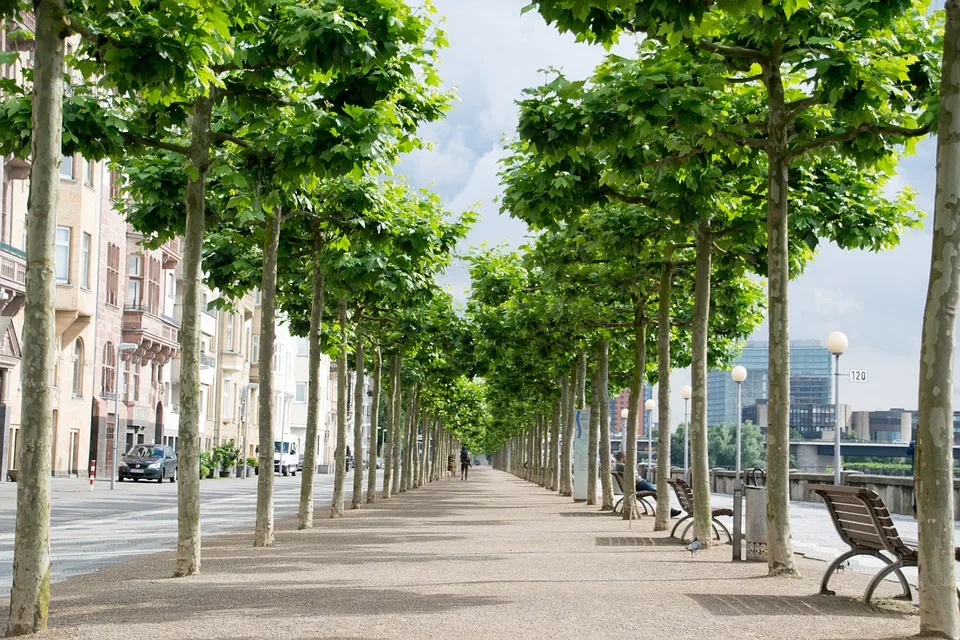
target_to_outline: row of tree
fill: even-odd
[[[513,152],[503,165],[503,209],[539,233],[523,257],[492,253],[474,259],[471,312],[483,341],[489,394],[505,421],[502,440],[525,463],[524,475],[568,495],[573,415],[591,393],[591,451],[599,452],[600,477],[606,486],[609,447],[606,415],[609,372],[631,376],[624,485],[633,486],[643,382],[659,382],[659,424],[670,424],[670,371],[690,364],[693,390],[691,437],[695,536],[708,540],[710,516],[706,382],[707,368],[724,366],[740,340],[754,329],[764,306],[756,279],[765,278],[770,351],[767,480],[768,563],[770,575],[796,575],[789,523],[789,375],[788,282],[803,270],[823,240],[850,249],[880,250],[897,244],[901,233],[921,222],[910,191],[890,196],[884,189],[900,158],[923,136],[939,132],[938,181],[930,287],[923,328],[916,474],[920,533],[922,631],[953,638],[960,633],[953,561],[952,446],[951,367],[960,279],[957,213],[960,185],[957,54],[960,3],[947,1],[945,12],[930,12],[926,2],[906,0],[769,0],[716,2],[535,0],[527,7],[578,39],[609,44],[625,33],[641,34],[634,55],[610,55],[585,81],[558,77],[524,94]],[[671,438],[660,438],[658,478],[668,477]],[[665,528],[669,516],[668,493],[658,495],[656,529]],[[597,478],[593,454],[587,478]]]
[[[443,476],[442,463],[482,425],[482,390],[465,375],[455,356],[469,344],[467,329],[436,280],[475,218],[472,212],[452,216],[431,193],[410,188],[392,174],[400,154],[423,146],[417,127],[442,117],[453,96],[440,90],[435,57],[445,42],[430,6],[412,7],[402,0],[335,2],[327,0],[205,0],[183,3],[132,2],[111,0],[4,0],[0,12],[17,51],[1,54],[19,73],[0,82],[0,151],[31,161],[27,243],[27,298],[24,317],[23,380],[23,439],[8,636],[36,632],[47,626],[50,582],[49,545],[52,375],[55,350],[53,243],[59,196],[59,163],[65,153],[108,162],[122,187],[115,204],[153,248],[177,236],[184,236],[178,482],[178,544],[174,576],[196,575],[201,565],[199,478],[200,319],[202,281],[221,292],[221,308],[256,287],[261,293],[261,362],[272,362],[278,319],[309,340],[308,424],[298,519],[300,529],[313,526],[321,354],[335,356],[339,391],[333,518],[345,508],[348,366],[357,372],[354,407],[361,407],[365,373],[372,375],[374,399],[368,463],[355,465],[351,508],[376,500],[377,425],[385,420],[383,499]],[[260,368],[258,494],[254,546],[273,544],[274,383],[272,366]],[[362,451],[361,411],[355,411],[354,452]],[[383,377],[387,385],[386,417],[378,415]]]

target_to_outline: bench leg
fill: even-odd
[[[692,515],[687,515],[682,518],[676,521],[675,525],[670,534],[670,537],[674,537],[677,530],[681,524],[691,518],[692,518]]]
[[[648,501],[648,498],[644,497],[638,501],[643,505],[644,515],[655,515],[655,508],[651,507]]]
[[[717,525],[721,528],[727,536],[729,541],[732,543],[733,542],[731,534],[724,524],[717,519],[712,519],[714,533],[716,534],[718,540],[722,539],[717,530]]]
[[[623,498],[621,495],[621,497],[615,504],[613,509],[614,513],[620,513],[621,511],[620,510],[623,502]]]
[[[691,528],[693,527],[695,523],[691,520],[691,522],[684,528],[683,532],[680,537],[681,542],[685,542],[686,541],[686,537]]]
[[[874,591],[880,584],[884,578],[892,572],[895,572],[901,584],[904,593],[896,599],[912,600],[912,592],[908,583],[901,570],[904,566],[901,560],[894,562],[886,561],[891,563],[879,571],[874,577],[868,585],[865,595],[865,603],[870,604]]]
[[[835,559],[828,567],[825,572],[822,579],[819,593],[822,595],[837,595],[834,591],[828,589],[828,584],[830,579],[834,574],[838,567],[854,556],[862,554],[863,552],[855,550],[850,550]]]

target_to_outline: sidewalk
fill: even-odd
[[[918,632],[918,617],[868,607],[852,598],[815,596],[825,564],[799,558],[803,580],[765,578],[765,564],[732,564],[727,544],[693,556],[662,533],[652,533],[652,518],[627,523],[503,473],[475,467],[467,483],[452,478],[354,512],[335,522],[322,518],[327,510],[318,504],[316,529],[296,532],[293,521],[281,521],[274,548],[252,549],[250,532],[207,537],[202,576],[169,580],[173,554],[150,556],[57,584],[52,589],[50,631],[44,638],[490,638],[806,638],[902,638]],[[868,577],[847,571],[830,584],[841,593],[861,598]]]

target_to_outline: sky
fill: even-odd
[[[434,0],[449,40],[449,47],[441,53],[440,73],[447,87],[455,89],[459,99],[445,121],[425,127],[424,135],[433,142],[433,149],[420,151],[406,158],[398,169],[415,185],[434,189],[453,212],[475,207],[482,214],[460,251],[486,244],[516,247],[526,242],[528,232],[524,223],[500,213],[496,200],[502,191],[497,175],[504,139],[512,136],[516,126],[517,111],[515,103],[524,89],[544,83],[546,68],[558,68],[570,79],[586,78],[606,53],[602,48],[579,43],[547,26],[536,11],[520,14],[527,0]],[[814,262],[789,286],[791,338],[825,340],[832,331],[841,330],[849,337],[849,348],[841,359],[840,370],[866,369],[869,382],[860,385],[841,379],[840,399],[857,410],[879,410],[897,407],[916,410],[917,403],[921,322],[929,270],[931,235],[928,227],[907,233],[895,249],[878,254],[846,251],[824,245]],[[920,144],[916,155],[902,161],[894,187],[911,186],[919,191],[918,205],[932,216],[935,184],[935,143],[930,139]],[[678,390],[691,379],[686,369],[671,376],[673,426],[682,420],[683,408]],[[461,300],[469,289],[469,277],[461,267],[452,268],[444,280]],[[766,324],[752,338],[766,340]]]

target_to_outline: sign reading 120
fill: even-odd
[[[867,370],[849,370],[849,378],[850,382],[863,383],[867,382]]]

